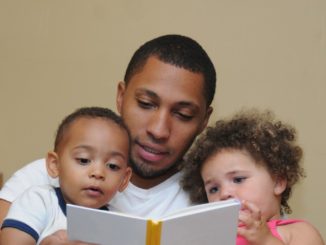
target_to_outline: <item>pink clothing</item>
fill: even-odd
[[[280,240],[282,240],[281,236],[280,235],[277,230],[278,225],[279,226],[286,225],[299,222],[303,222],[303,220],[291,219],[285,219],[283,220],[272,220],[268,222],[268,226],[271,231],[273,235],[274,236]],[[248,243],[246,239],[238,235],[236,245],[248,245]]]

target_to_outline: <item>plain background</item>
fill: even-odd
[[[244,107],[255,107],[272,109],[279,118],[294,125],[299,130],[299,141],[305,151],[304,165],[308,177],[295,188],[291,204],[294,211],[292,217],[309,219],[326,238],[325,210],[326,204],[325,186],[326,154],[324,141],[326,136],[326,116],[324,108],[326,101],[326,0],[206,0],[202,1],[188,0],[166,0],[162,1],[148,0],[105,0],[0,0],[0,149],[1,155],[0,168],[6,180],[16,170],[32,160],[44,157],[47,151],[52,148],[55,131],[62,118],[80,106],[107,106],[115,110],[115,98],[117,82],[123,78],[124,72],[131,55],[142,43],[160,35],[172,33],[184,34],[197,40],[206,50],[215,64],[218,74],[217,92],[213,104],[215,110],[210,122],[232,114]]]

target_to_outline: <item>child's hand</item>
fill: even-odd
[[[266,220],[262,217],[260,209],[254,204],[247,201],[242,201],[242,205],[239,216],[239,221],[238,234],[246,239],[250,244],[254,245],[269,244],[267,243],[276,239],[271,233],[267,225]]]
[[[66,230],[60,230],[47,237],[41,242],[41,245],[88,245],[86,244],[91,245],[91,244],[75,241],[68,241],[67,234]]]

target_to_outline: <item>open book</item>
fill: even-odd
[[[77,240],[95,244],[108,245],[218,245],[234,245],[236,240],[238,217],[240,206],[240,201],[232,200],[196,205],[191,207],[186,208],[157,220],[153,220],[116,212],[93,209],[67,204],[67,227],[69,240]]]

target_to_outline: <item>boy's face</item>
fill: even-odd
[[[146,188],[141,184],[142,180],[147,179],[147,183],[161,178],[165,179],[175,172],[174,168],[180,161],[184,154],[192,143],[194,139],[206,126],[212,110],[211,108],[207,108],[206,101],[203,95],[203,88],[204,82],[202,74],[194,73],[184,69],[162,62],[154,57],[150,57],[141,71],[133,76],[126,87],[124,83],[120,83],[118,88],[117,107],[131,133],[131,162],[134,173],[132,179],[133,183]]]
[[[129,144],[127,132],[112,121],[100,118],[78,118],[69,127],[58,148],[58,153],[51,152],[47,155],[47,165],[50,175],[59,177],[60,186],[66,202],[93,208],[98,208],[108,203],[117,191],[122,191],[126,186],[130,178],[131,170],[127,165],[128,159],[128,150]]]
[[[264,166],[257,164],[254,160],[246,151],[230,149],[226,149],[213,155],[204,162],[201,173],[208,199],[211,202],[235,198],[241,201],[245,200],[253,204],[260,209],[263,217],[270,218],[275,214],[279,214],[280,206],[280,195],[284,190],[285,186],[283,181],[277,181],[272,177]]]

